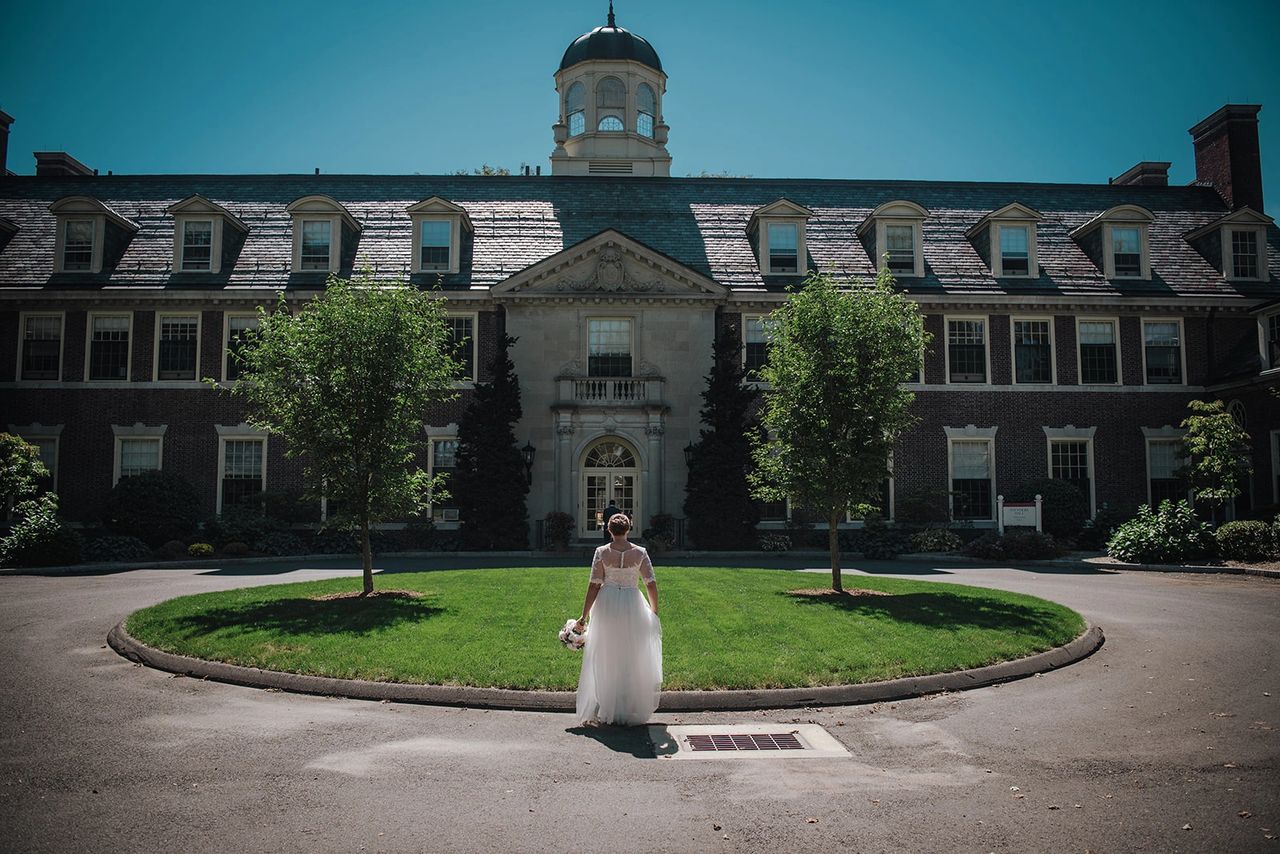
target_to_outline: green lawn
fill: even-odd
[[[126,629],[144,643],[169,652],[275,670],[374,680],[533,689],[576,689],[581,654],[561,648],[555,633],[581,606],[589,570],[544,567],[399,573],[376,577],[378,588],[421,591],[422,597],[320,600],[311,597],[359,588],[358,577],[264,586],[176,598],[133,613]],[[665,689],[792,687],[845,684],[962,669],[1020,657],[1063,644],[1084,631],[1081,615],[1056,603],[1020,594],[958,585],[847,575],[845,585],[890,594],[845,597],[843,601],[791,595],[788,591],[825,587],[830,576],[773,570],[667,567],[658,571],[664,638]]]

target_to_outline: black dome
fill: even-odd
[[[565,51],[560,66],[560,71],[583,61],[597,59],[620,60],[634,60],[662,72],[661,62],[653,47],[643,38],[619,27],[613,26],[611,21],[609,26],[598,27],[576,39]]]

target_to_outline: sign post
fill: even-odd
[[[1038,532],[1042,531],[1042,496],[1038,493],[1032,502],[1006,502],[1003,495],[997,496],[998,511],[997,516],[998,532],[1003,535],[1006,527],[1032,527]]]

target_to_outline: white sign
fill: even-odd
[[[1003,523],[1005,527],[1028,527],[1037,528],[1036,507],[1034,503],[1024,504],[1012,504],[1006,503],[1003,508]]]

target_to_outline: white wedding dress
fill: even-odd
[[[595,722],[622,725],[645,724],[658,706],[662,680],[662,648],[661,625],[637,585],[640,579],[649,582],[654,580],[653,568],[646,549],[633,545],[622,552],[608,544],[597,548],[592,562],[591,583],[601,585],[591,610],[577,694],[577,718],[582,724]]]

